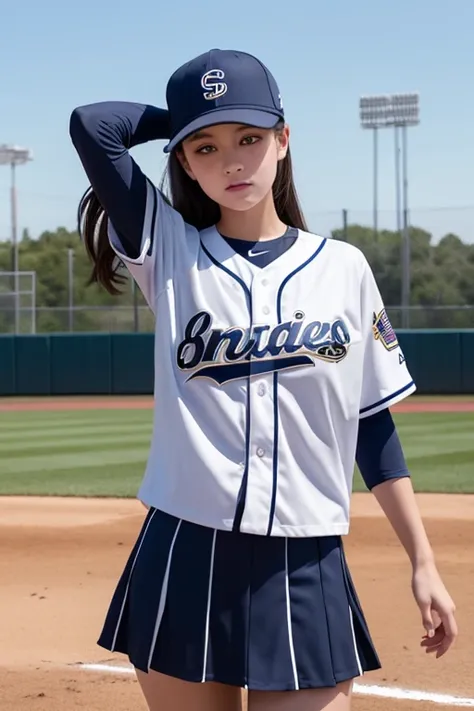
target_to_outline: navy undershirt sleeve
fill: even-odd
[[[168,138],[169,132],[168,111],[153,106],[127,102],[101,102],[76,108],[72,113],[69,127],[71,139],[94,191],[112,223],[119,237],[126,254],[134,259],[140,254],[147,192],[147,179],[128,151],[132,147],[152,140]]]
[[[370,490],[379,484],[391,479],[410,476],[396,428],[389,409],[385,409],[375,414],[360,420],[356,453],[356,461],[366,486]]]

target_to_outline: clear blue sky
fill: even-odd
[[[431,229],[437,236],[451,230],[474,242],[474,141],[474,94],[472,90],[474,0],[329,0],[294,0],[287,2],[260,0],[227,4],[216,0],[169,2],[92,0],[70,3],[57,0],[15,0],[2,9],[2,38],[0,44],[0,141],[28,146],[34,153],[34,162],[18,169],[19,227],[28,227],[33,235],[58,226],[74,227],[77,202],[87,184],[67,134],[70,111],[79,104],[108,99],[123,99],[163,105],[166,81],[174,69],[190,58],[213,47],[241,49],[258,55],[270,68],[280,85],[290,126],[298,187],[312,230],[324,233],[341,222],[340,209],[348,207],[352,220],[370,224],[372,197],[371,162],[371,134],[359,129],[358,104],[360,94],[420,91],[421,125],[409,131],[409,169],[412,222]],[[387,130],[380,137],[380,219],[383,226],[394,227],[394,184],[393,133]],[[153,180],[159,180],[164,164],[161,144],[144,146],[133,153]],[[9,169],[0,167],[0,239],[9,236]]]

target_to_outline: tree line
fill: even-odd
[[[87,285],[90,272],[90,264],[77,232],[59,228],[55,232],[45,231],[35,240],[25,230],[19,245],[19,261],[21,272],[36,272],[36,302],[37,312],[36,327],[38,332],[67,331],[70,326],[68,310],[70,296],[69,283],[68,250],[74,250],[73,269],[72,300],[75,307],[73,317],[73,329],[84,331],[109,330],[128,331],[137,328],[135,317],[139,313],[139,330],[152,330],[153,322],[142,297],[128,279],[120,296],[112,296],[96,285]],[[411,253],[411,304],[413,308],[410,317],[410,326],[417,328],[474,328],[474,302],[474,244],[467,244],[454,234],[447,234],[435,245],[431,234],[417,226],[410,229]],[[401,242],[400,233],[384,230],[376,234],[370,228],[354,224],[343,230],[334,230],[331,237],[335,239],[346,240],[363,251],[373,270],[394,327],[401,327],[400,299],[401,295]],[[14,300],[12,294],[12,281],[1,273],[11,270],[11,243],[0,243],[0,334],[10,332],[14,329]],[[28,311],[31,304],[30,296],[21,296],[22,330],[28,332],[31,315]]]

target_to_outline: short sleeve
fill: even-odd
[[[367,417],[393,405],[410,395],[416,390],[416,386],[408,370],[404,355],[399,345],[396,333],[392,327],[373,273],[365,258],[361,289],[362,326],[364,343],[363,376],[360,409],[360,418]]]
[[[140,251],[136,259],[128,256],[111,221],[108,222],[108,232],[110,244],[120,260],[126,267],[142,292],[152,312],[159,294],[166,288],[168,278],[172,272],[173,258],[176,246],[185,236],[185,223],[181,216],[165,199],[161,193],[147,177],[147,192]]]

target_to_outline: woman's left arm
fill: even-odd
[[[412,568],[412,590],[421,613],[423,625],[427,633],[421,643],[428,653],[435,653],[437,659],[445,654],[453,643],[458,633],[455,617],[455,605],[444,585],[437,569],[433,552],[424,527],[410,478],[405,477],[389,479],[371,488],[373,493],[408,555]]]
[[[412,588],[427,634],[421,644],[439,658],[449,649],[457,634],[453,603],[438,573],[431,548],[421,519],[401,445],[389,408],[413,392],[416,387],[409,372],[395,332],[392,327],[371,267],[364,256],[361,278],[361,328],[364,339],[364,357],[356,460],[365,483],[375,496],[410,558],[412,565]]]

